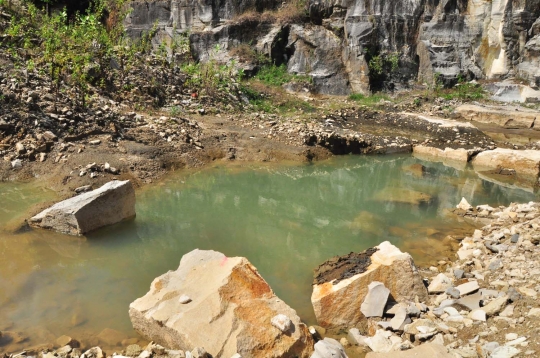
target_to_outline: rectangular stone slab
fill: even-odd
[[[112,181],[95,190],[81,194],[72,198],[59,202],[28,220],[29,226],[48,229],[72,235],[81,235],[97,229],[101,227],[119,222],[131,218],[135,217],[135,192],[131,183],[128,179],[127,181]]]

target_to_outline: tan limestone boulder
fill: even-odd
[[[501,170],[513,170],[519,176],[534,178],[538,178],[540,171],[540,151],[534,150],[517,150],[501,148],[498,148],[493,150],[481,152],[472,160],[472,164],[475,170],[479,171],[494,170],[498,171]]]
[[[72,235],[81,235],[97,229],[104,226],[113,224],[131,218],[135,217],[135,192],[130,180],[124,181],[112,181],[93,191],[87,192],[63,201],[59,202],[28,220],[29,226],[48,229]]]
[[[523,129],[532,128],[536,119],[540,118],[540,112],[523,107],[509,106],[485,106],[469,104],[465,104],[456,108],[456,112],[463,118],[465,119],[482,123],[493,124],[501,127],[515,129]]]
[[[318,323],[324,328],[353,327],[366,318],[360,309],[368,293],[368,287],[374,280],[382,283],[390,290],[390,294],[397,302],[408,301],[415,301],[416,296],[420,301],[427,300],[428,294],[421,277],[410,255],[402,252],[389,242],[384,242],[373,249],[369,249],[350,260],[355,263],[349,267],[344,267],[343,263],[347,261],[342,258],[334,258],[319,266],[317,270],[311,300]]]
[[[237,353],[244,357],[309,357],[313,350],[314,342],[306,327],[300,320],[295,311],[277,297],[266,282],[245,257],[227,257],[221,253],[214,251],[195,250],[182,257],[179,268],[175,271],[170,271],[154,280],[147,294],[130,304],[129,314],[134,328],[144,337],[172,349],[190,350],[196,347],[202,347],[214,357],[231,357]]]
[[[441,162],[447,166],[456,168],[461,170],[464,169],[471,157],[474,152],[473,150],[469,150],[462,148],[455,149],[449,148],[441,149],[433,147],[422,145],[415,145],[413,148],[413,156],[414,156],[420,159]]]

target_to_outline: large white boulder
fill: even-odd
[[[353,261],[362,263],[363,267],[354,267],[354,262],[350,268],[343,269],[341,265],[345,260],[331,259],[319,267],[311,298],[312,305],[319,325],[327,328],[350,327],[354,326],[366,318],[362,312],[361,307],[368,293],[369,285],[375,281],[382,283],[389,290],[392,297],[399,302],[404,301],[414,301],[417,296],[420,301],[428,299],[428,294],[421,277],[410,255],[402,252],[389,242],[384,242],[372,250],[366,250],[366,257],[356,257]],[[341,277],[332,276],[333,271],[337,271]],[[343,275],[338,271],[343,270]],[[351,275],[351,271],[356,274]]]
[[[95,190],[81,194],[72,198],[59,202],[28,220],[29,226],[54,230],[60,232],[72,235],[82,235],[104,226],[112,224],[131,218],[135,217],[135,192],[131,183],[128,179],[127,181],[112,181]]]
[[[503,169],[514,170],[517,175],[532,178],[538,178],[540,171],[540,151],[534,150],[517,150],[501,148],[487,151],[480,153],[472,160],[472,164],[475,170],[483,171],[484,170],[501,170]]]
[[[532,128],[535,123],[536,119],[540,118],[540,112],[523,107],[507,106],[485,106],[470,104],[465,104],[458,107],[455,111],[465,119],[478,122],[492,124],[502,127],[517,129],[515,128],[527,129]]]
[[[214,357],[230,357],[237,353],[243,357],[309,357],[313,350],[313,340],[307,328],[301,321],[295,311],[277,297],[255,268],[245,257],[227,257],[223,254],[215,251],[194,250],[182,257],[179,268],[175,271],[170,271],[154,280],[147,294],[131,303],[129,313],[134,328],[143,336],[168,348],[174,349],[191,350],[195,347],[202,347]],[[189,300],[180,298],[187,296]]]

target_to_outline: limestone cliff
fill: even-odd
[[[161,34],[157,39],[173,36],[175,32],[190,31],[191,49],[195,58],[203,61],[209,58],[226,61],[233,57],[228,51],[244,43],[271,57],[274,62],[287,64],[289,72],[310,75],[313,79],[313,89],[319,93],[344,94],[382,88],[391,89],[407,86],[417,81],[431,83],[436,80],[446,85],[453,85],[460,79],[497,79],[518,78],[527,82],[534,88],[540,87],[540,0],[308,0],[303,20],[292,22],[277,21],[263,16],[243,21],[238,17],[246,12],[264,13],[284,5],[275,0],[226,0],[219,2],[204,0],[162,0],[148,2],[132,1],[133,11],[126,20],[127,31],[133,36],[139,36],[142,31],[149,29],[157,22]]]

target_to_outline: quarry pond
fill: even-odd
[[[55,200],[55,193],[33,184],[0,183],[0,325],[0,331],[17,332],[0,338],[0,351],[12,353],[33,345],[53,341],[64,333],[77,338],[85,346],[98,345],[112,349],[140,339],[132,329],[128,314],[129,303],[146,293],[153,278],[178,267],[181,256],[196,248],[217,250],[229,256],[245,256],[252,262],[281,299],[294,308],[306,324],[315,324],[310,300],[313,269],[330,257],[364,250],[387,240],[411,254],[419,266],[424,267],[446,258],[451,259],[458,245],[457,239],[471,233],[475,227],[449,212],[464,196],[472,205],[487,204],[492,206],[539,200],[535,193],[486,181],[469,169],[461,170],[407,156],[345,156],[311,164],[253,164],[219,165],[196,171],[178,171],[159,183],[144,187],[137,192],[136,219],[99,230],[85,237],[73,237],[42,230],[24,230],[13,234],[13,228],[24,219],[30,207],[39,202]]]

